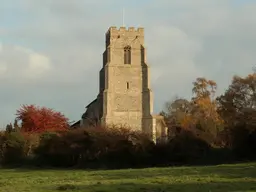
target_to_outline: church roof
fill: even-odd
[[[70,126],[71,128],[75,128],[79,126],[80,125],[80,121],[81,120],[77,121],[71,125]]]
[[[85,107],[86,108],[87,108],[91,105],[97,101],[97,98],[94,100]]]

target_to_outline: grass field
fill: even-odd
[[[13,169],[0,169],[0,192],[41,192],[54,191],[101,192],[122,192],[126,191],[133,192],[153,192],[182,191],[197,192],[195,191],[209,192],[222,191],[220,192],[239,191],[256,191],[256,163],[250,163],[246,164],[240,164],[213,166],[191,167],[160,168],[138,169],[132,169],[108,171],[96,171],[74,170],[35,170]]]

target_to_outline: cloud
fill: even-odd
[[[7,5],[1,12],[0,24],[0,85],[4,93],[0,111],[0,121],[5,122],[13,118],[16,109],[23,103],[34,103],[47,106],[62,111],[73,120],[78,119],[86,106],[98,93],[98,73],[102,65],[102,56],[105,46],[104,34],[111,25],[121,26],[122,22],[121,8],[125,7],[125,25],[130,26],[140,26],[145,27],[145,45],[147,49],[147,60],[151,68],[152,75],[151,79],[154,93],[156,113],[161,110],[164,102],[176,95],[187,97],[191,96],[192,81],[201,76],[216,80],[219,86],[219,93],[223,92],[230,82],[233,74],[244,75],[250,72],[256,61],[256,2],[238,4],[231,0],[216,1],[212,0],[187,0],[183,1],[175,0],[171,1],[167,0],[141,0],[139,4],[134,0],[128,3],[115,0],[105,1],[96,0],[92,1],[86,0],[77,0],[73,1],[65,0],[59,1],[21,0],[20,3]],[[13,15],[9,14],[8,10],[14,10]]]
[[[7,67],[6,63],[2,62],[0,64],[0,75],[3,76],[7,71]]]
[[[156,37],[148,40],[148,55],[150,64],[152,64],[151,70],[152,76],[151,80],[153,87],[155,91],[154,94],[156,98],[162,101],[166,101],[170,100],[171,95],[175,94],[184,95],[190,95],[191,91],[190,87],[193,80],[197,77],[203,75],[203,72],[196,65],[194,61],[196,56],[200,54],[201,48],[201,42],[195,39],[185,32],[178,28],[173,26],[160,26],[151,30],[147,36]],[[184,87],[188,87],[188,89],[184,91]],[[162,94],[167,91],[168,94]],[[170,92],[175,89],[174,93]],[[173,89],[169,91],[169,87]]]
[[[25,76],[27,77],[34,78],[38,78],[38,77],[51,69],[51,66],[48,58],[37,53],[34,53],[29,55],[29,65],[27,69],[25,71]]]
[[[7,46],[2,45],[1,47],[0,54],[0,66],[1,78],[3,78],[14,81],[19,82],[23,81],[24,83],[32,78],[37,80],[41,78],[45,75],[47,75],[47,73],[51,68],[50,59],[45,56],[39,53],[37,53],[32,50],[20,46],[12,45],[5,45]]]

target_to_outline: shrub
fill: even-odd
[[[228,135],[232,144],[230,148],[218,147],[212,147],[202,137],[197,135],[193,132],[183,130],[178,132],[166,143],[155,144],[143,133],[123,128],[116,128],[114,127],[106,129],[102,127],[93,128],[70,130],[69,131],[36,133],[31,134],[22,132],[0,132],[0,163],[5,166],[10,165],[21,165],[21,164],[42,166],[59,167],[101,168],[130,168],[156,166],[161,166],[193,164],[205,164],[228,163],[235,160],[233,154],[235,154],[237,159],[249,160],[255,158],[255,143],[256,131],[252,129],[248,129],[244,127],[237,127],[228,131],[223,132],[224,138]]]
[[[26,142],[24,137],[23,136],[23,135],[18,132],[9,132],[11,133],[2,134],[1,137],[1,151],[2,163],[3,165],[16,164],[20,164],[24,159],[25,155],[24,151]]]
[[[245,160],[252,160],[256,159],[256,129],[251,129],[251,127],[249,128],[245,125],[241,125],[234,127],[230,132],[232,135],[232,148],[234,152],[238,159]]]
[[[89,167],[104,167],[113,168],[128,167],[141,166],[145,164],[150,156],[149,148],[152,148],[153,144],[144,134],[137,132],[130,131],[126,129],[80,129],[76,130],[71,130],[67,132],[57,133],[48,133],[41,136],[39,145],[35,152],[37,158],[37,162],[41,165],[59,166],[64,167],[70,166]]]
[[[5,132],[1,131],[0,134],[0,163],[2,166],[4,159],[5,145]]]
[[[168,151],[172,154],[170,159],[173,163],[178,164],[187,164],[194,163],[198,161],[202,158],[207,155],[211,148],[211,146],[205,141],[199,138],[192,133],[187,131],[184,131],[184,132],[177,136],[169,142],[168,147]]]
[[[54,151],[52,150],[52,146],[54,146],[56,142],[57,144],[58,137],[57,133],[48,132],[42,133],[39,137],[39,141],[38,148],[37,146],[34,150],[35,157],[34,160],[36,164],[36,165],[40,165],[49,164],[49,162],[53,162],[54,157]],[[59,161],[59,158],[57,163],[61,163],[63,161]],[[53,164],[54,166],[54,163]]]

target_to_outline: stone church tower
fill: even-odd
[[[152,115],[153,109],[153,97],[150,85],[150,72],[149,67],[146,62],[146,54],[144,44],[144,29],[140,28],[136,29],[132,27],[128,28],[122,27],[118,29],[115,27],[110,27],[106,34],[105,41],[105,50],[103,54],[103,65],[99,75],[99,93],[96,99],[86,107],[87,111],[82,115],[81,126],[89,126],[94,124],[111,125],[130,127],[131,129],[143,131],[156,139],[166,135],[166,128],[162,117]]]

